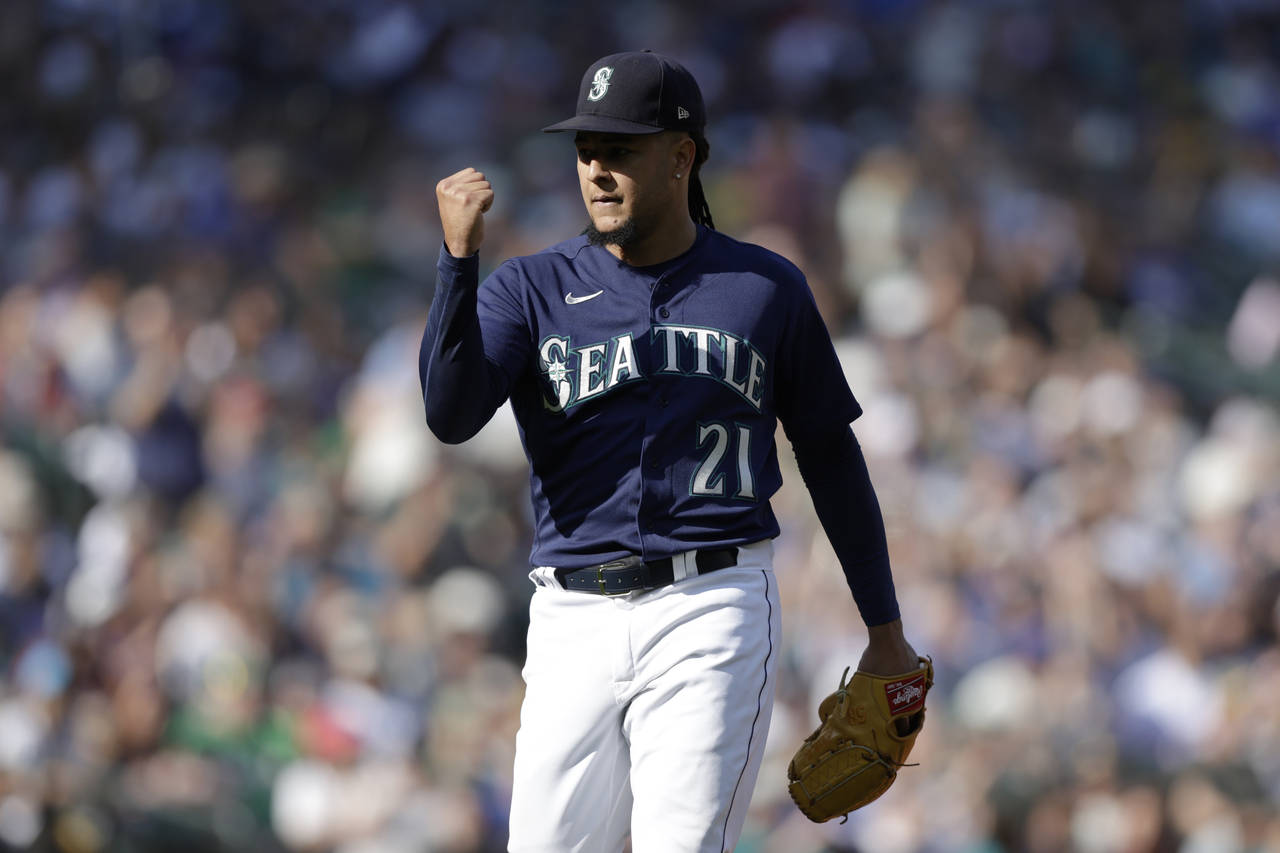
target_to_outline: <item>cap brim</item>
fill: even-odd
[[[542,128],[543,132],[553,133],[554,132],[581,131],[640,135],[645,134],[654,134],[662,132],[665,128],[602,115],[579,115],[567,120]]]

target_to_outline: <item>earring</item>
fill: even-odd
[[[681,173],[676,173],[675,176],[676,179],[680,179],[682,177]]]

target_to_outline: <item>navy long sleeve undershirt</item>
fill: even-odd
[[[869,627],[887,623],[900,618],[891,571],[883,517],[861,449],[851,428],[846,428],[817,440],[810,438],[792,443],[801,475],[812,498],[816,513],[838,558],[863,621]]]
[[[418,358],[427,424],[440,441],[457,444],[475,435],[510,394],[514,378],[486,355],[484,335],[477,312],[478,257],[456,258],[441,252],[436,289]],[[862,618],[869,627],[899,619],[883,520],[863,454],[850,427],[845,428],[818,435],[788,431],[801,475],[812,498],[817,515],[837,555]]]
[[[419,371],[428,426],[441,441],[450,444],[461,443],[477,434],[508,396],[511,381],[499,366],[489,361],[484,350],[482,331],[477,317],[478,255],[456,258],[442,251],[436,288],[419,354]]]

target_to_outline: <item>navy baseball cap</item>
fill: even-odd
[[[700,90],[692,74],[680,64],[665,56],[647,50],[613,54],[599,59],[590,66],[582,78],[575,117],[543,128],[543,132],[584,131],[630,134],[650,134],[668,130],[699,131],[705,126],[705,110]]]

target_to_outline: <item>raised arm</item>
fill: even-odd
[[[501,280],[491,279],[480,286],[478,251],[484,232],[483,214],[491,207],[494,193],[485,175],[470,167],[443,179],[436,188],[445,241],[437,265],[437,284],[420,350],[419,368],[427,425],[442,442],[459,443],[472,437],[484,426],[507,397],[512,383],[522,370],[524,354],[519,341],[526,338],[523,316]]]

